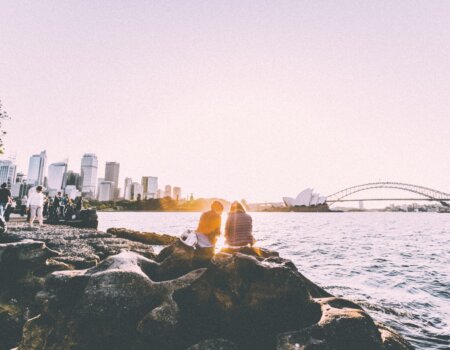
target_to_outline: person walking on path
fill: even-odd
[[[7,204],[12,202],[11,193],[9,189],[8,190],[7,185],[8,184],[4,183],[0,186],[0,216],[4,217],[5,211],[7,207]]]
[[[225,236],[226,244],[232,247],[240,247],[249,245],[251,246],[256,242],[252,234],[252,220],[251,216],[246,213],[241,203],[237,202],[233,202],[230,209],[226,223],[225,230]]]
[[[30,220],[29,222],[31,228],[37,215],[39,221],[39,225],[42,226],[43,224],[43,211],[44,199],[44,195],[42,192],[42,186],[37,186],[35,191],[29,193],[28,202],[27,200],[27,205],[30,209]]]

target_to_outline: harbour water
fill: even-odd
[[[341,296],[356,302],[365,308],[376,321],[380,321],[397,330],[418,349],[450,349],[450,214],[426,213],[250,213],[253,218],[254,234],[259,246],[277,250],[281,256],[293,260],[301,273],[336,296]],[[99,230],[105,230],[110,227],[124,227],[137,230],[179,235],[186,229],[196,227],[200,213],[138,212],[100,212],[99,217]]]

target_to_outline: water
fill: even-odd
[[[260,246],[279,251],[281,256],[292,260],[304,275],[336,296],[341,296],[356,302],[365,308],[375,320],[383,322],[398,331],[418,349],[450,349],[450,214],[426,213],[252,213],[255,234]],[[145,212],[99,213],[100,229],[105,230],[110,227],[124,227],[137,230],[174,234],[181,234],[187,227],[195,229],[200,213],[151,213]]]

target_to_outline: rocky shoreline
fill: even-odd
[[[229,349],[380,350],[414,349],[405,339],[385,326],[376,322],[358,305],[345,299],[334,297],[301,274],[292,262],[269,250],[244,248],[239,250],[225,249],[211,257],[184,245],[175,237],[122,229],[111,229],[106,232],[61,226],[47,226],[41,229],[31,229],[20,223],[15,223],[0,238],[0,350],[15,348],[20,350],[47,349],[136,349],[225,350]],[[166,245],[159,254],[155,253],[153,245]]]

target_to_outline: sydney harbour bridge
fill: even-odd
[[[413,200],[416,201],[420,200],[440,202],[443,206],[450,207],[450,194],[426,187],[416,185],[397,182],[373,182],[347,188],[328,196],[327,195],[326,203],[330,205],[338,202],[357,201],[409,201]],[[396,189],[422,196],[419,198],[367,198],[349,199],[348,197],[356,193],[374,189]]]

